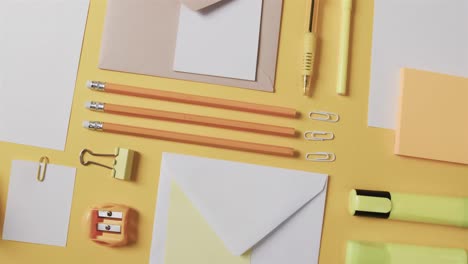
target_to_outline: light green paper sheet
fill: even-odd
[[[192,203],[175,182],[171,182],[171,188],[167,238],[166,245],[165,264],[250,264],[250,253],[240,256],[235,256],[230,253],[224,245],[222,241],[214,232],[197,209],[193,207]]]

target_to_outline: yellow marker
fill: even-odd
[[[468,264],[468,253],[465,249],[449,248],[441,248],[411,245],[372,242],[352,241],[347,242],[346,264],[374,264],[378,263],[393,264],[413,264],[417,263],[432,264]]]
[[[349,195],[349,211],[351,215],[369,217],[415,222],[434,224],[455,226],[457,227],[468,228],[468,197],[449,197],[393,193],[382,191],[356,190],[352,190]]]
[[[352,4],[352,0],[344,0],[343,5],[343,9],[341,25],[341,37],[339,49],[339,56],[338,74],[337,93],[340,95],[346,95],[347,89],[346,90],[347,82],[348,65],[349,49],[349,41],[351,22]]]
[[[302,73],[303,77],[303,81],[304,95],[307,96],[310,94],[311,76],[312,78],[316,53],[317,39],[316,29],[317,23],[316,24],[317,17],[314,13],[318,11],[318,6],[317,1],[312,0],[310,4],[310,18],[307,24],[307,29],[304,38],[304,43],[303,66]]]

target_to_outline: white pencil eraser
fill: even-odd
[[[87,88],[91,88],[92,86],[93,81],[89,80],[86,82],[86,84]]]
[[[89,101],[85,103],[85,108],[90,109],[91,107],[91,101],[90,103]]]
[[[84,121],[82,124],[84,128],[89,128],[90,122],[88,121]]]

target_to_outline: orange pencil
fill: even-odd
[[[86,102],[86,108],[95,111],[104,112],[113,114],[122,115],[145,118],[193,124],[243,131],[245,131],[280,136],[291,137],[295,136],[296,132],[294,128],[278,126],[233,120],[183,113],[172,112],[166,111],[141,108],[105,103],[96,102]]]
[[[243,151],[287,157],[292,157],[296,154],[294,148],[278,146],[261,144],[211,137],[189,134],[160,130],[151,129],[108,123],[93,121],[94,122],[85,121],[83,124],[84,127],[91,130],[100,131],[119,134],[170,141],[193,144],[229,149]]]
[[[110,83],[106,83],[94,81],[88,81],[86,86],[90,89],[105,92],[123,95],[168,101],[205,106],[226,109],[267,115],[296,118],[297,112],[295,109],[283,107],[274,106],[259,104],[238,101],[226,99],[217,98],[202,96],[166,91],[122,85]]]

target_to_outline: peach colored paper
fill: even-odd
[[[448,75],[412,69],[401,69],[401,87],[399,119],[397,126],[396,135],[395,153],[399,155],[451,162],[464,164],[468,164],[468,78],[457,77]]]

